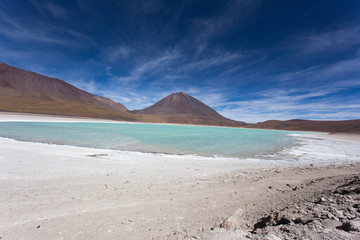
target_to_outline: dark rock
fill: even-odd
[[[309,223],[313,221],[313,219],[307,218],[298,218],[294,220],[294,223],[298,224],[302,224],[304,225]]]
[[[253,232],[254,231],[259,228],[263,228],[267,226],[270,222],[272,220],[272,216],[270,214],[269,216],[261,218],[259,222],[258,220],[258,222],[254,224],[254,228]]]
[[[338,189],[334,192],[342,195],[346,195],[351,193],[351,191],[347,189]]]
[[[281,228],[280,226],[280,230],[284,232],[290,233],[290,229],[287,227],[282,226]]]
[[[341,226],[335,227],[338,229],[339,229],[343,230],[347,232],[352,231],[358,231],[360,230],[359,227],[359,223],[355,221],[352,221],[348,222],[343,222]]]
[[[292,223],[291,222],[291,220],[286,216],[284,216],[276,222],[276,225],[284,225]]]

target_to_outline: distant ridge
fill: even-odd
[[[222,116],[213,109],[191,96],[183,92],[176,92],[162,99],[153,105],[149,107],[142,110],[136,110],[131,112],[138,114],[146,114],[160,116],[167,122],[172,123],[180,123],[201,124],[208,125],[231,126],[241,126],[245,124],[244,122],[234,121],[226,118]]]
[[[255,124],[248,124],[243,127],[250,128],[273,129],[285,130],[298,131],[315,131],[335,133],[341,132],[356,133],[360,133],[360,119],[354,120],[332,121],[320,121],[297,119],[294,119],[285,121],[273,120],[269,120],[264,122],[260,122]]]

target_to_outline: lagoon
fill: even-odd
[[[289,134],[299,132],[234,128],[197,126],[149,124],[113,123],[86,123],[78,122],[74,123],[48,122],[0,122],[0,137],[22,141],[95,148],[102,149],[109,149],[125,151],[134,151],[154,153],[159,153],[183,155],[213,156],[239,158],[247,158],[251,157],[262,158],[266,158],[267,155],[295,145],[295,141]]]

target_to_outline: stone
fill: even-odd
[[[239,224],[235,217],[232,216],[230,217],[221,224],[220,228],[231,229],[237,229],[239,226]]]
[[[270,222],[272,220],[272,216],[270,215],[269,215],[266,217],[261,218],[258,222],[254,224],[254,228],[253,232],[254,231],[259,228],[263,228],[267,226]]]
[[[283,216],[283,217],[279,219],[276,223],[276,225],[283,225],[290,224],[291,222],[290,218],[286,216]]]
[[[360,221],[345,221],[347,222],[343,222],[341,226],[335,227],[338,229],[340,229],[346,231],[346,232],[355,231],[359,232],[360,230]]]
[[[303,217],[299,218],[298,218],[294,220],[294,223],[298,224],[302,224],[304,225],[309,223],[313,221],[314,220],[310,218],[306,218]]]
[[[335,210],[333,211],[336,217],[337,216],[339,218],[343,218],[341,219],[345,218],[344,215],[344,211],[342,210]]]

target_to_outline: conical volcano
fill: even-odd
[[[171,94],[149,107],[142,110],[132,111],[139,114],[144,114],[161,116],[166,122],[171,123],[201,124],[206,125],[233,126],[240,126],[244,124],[243,122],[234,121],[226,118],[222,116],[213,109],[195,98],[183,92],[177,92]]]

